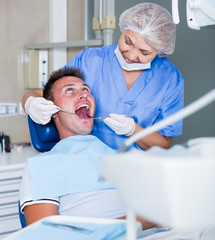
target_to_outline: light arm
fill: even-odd
[[[157,132],[155,132],[151,134],[136,141],[136,144],[140,147],[145,150],[147,150],[153,146],[159,146],[166,149],[170,147],[172,143],[172,137],[166,137]],[[132,136],[144,130],[145,129],[140,126],[141,125],[135,124],[135,130]]]
[[[154,133],[163,128],[171,124],[191,115],[214,101],[215,101],[215,89],[213,89],[213,90],[203,96],[183,109],[179,111],[167,118],[155,124],[154,125],[143,130],[134,135],[127,140],[125,142],[122,147],[117,151],[121,152],[125,152],[127,149],[129,147],[135,142],[139,140],[144,137],[148,136],[153,133]]]

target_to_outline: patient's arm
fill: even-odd
[[[23,209],[24,214],[26,223],[26,225],[29,225],[45,217],[53,215],[58,215],[58,206],[54,204],[44,203],[40,203],[38,204],[34,204],[27,206]]]

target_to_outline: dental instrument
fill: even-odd
[[[99,117],[93,118],[92,116],[88,115],[89,116],[94,119],[100,120],[99,119],[101,120],[104,119],[108,118],[106,117]]]
[[[94,119],[105,119],[109,117],[98,117],[94,118],[92,116],[88,115],[88,116],[92,117]],[[131,118],[132,118],[132,116],[126,116],[124,117]]]
[[[66,110],[62,109],[58,107],[57,109],[60,111],[70,114],[76,115],[76,113]],[[92,116],[88,114],[86,115],[89,117],[95,119],[104,119],[108,117],[99,117],[95,118]]]
[[[57,109],[60,111],[70,114],[76,115],[76,113],[66,110],[62,109],[58,107]],[[98,120],[102,120],[107,118],[109,117],[94,117],[88,114],[87,115],[88,117]],[[125,116],[129,118],[130,117],[132,116]]]
[[[66,113],[76,115],[76,114],[70,111],[62,109],[58,107],[57,108],[58,110]]]

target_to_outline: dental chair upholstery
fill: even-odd
[[[19,201],[18,203],[19,217],[22,228],[26,227],[26,224],[24,214],[21,212],[20,203]]]
[[[36,123],[28,116],[28,122],[32,146],[36,151],[41,152],[49,151],[59,140],[59,136],[57,131],[53,123],[51,122],[45,125],[38,124]]]
[[[29,129],[31,140],[32,147],[37,151],[39,152],[43,152],[51,150],[51,149],[59,140],[59,136],[57,131],[53,123],[51,122],[45,125],[38,124],[36,123],[28,116],[28,121]],[[22,228],[26,227],[26,223],[25,220],[24,215],[21,211],[20,207],[20,203],[18,203],[20,221]]]

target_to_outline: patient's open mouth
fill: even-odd
[[[91,118],[89,105],[87,104],[82,104],[75,110],[75,114],[78,115],[79,118],[85,118],[83,119]]]

